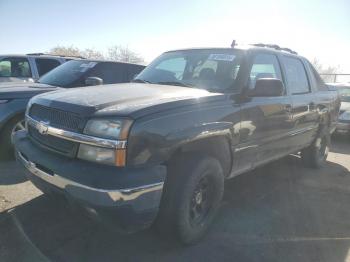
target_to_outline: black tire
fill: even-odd
[[[312,144],[308,147],[302,150],[301,153],[301,157],[303,162],[307,167],[318,168],[322,167],[325,163],[327,158],[330,144],[330,133],[328,128],[323,128],[318,134],[316,138]]]
[[[17,124],[21,122],[22,122],[23,124],[24,120],[23,114],[19,116],[15,117],[8,121],[4,127],[0,134],[0,158],[6,160],[15,158],[14,157],[14,150],[12,140],[12,134]]]
[[[201,156],[193,157],[184,155],[176,160],[173,164],[169,166],[169,173],[166,181],[163,195],[159,213],[156,223],[157,230],[164,235],[175,237],[184,244],[194,244],[204,236],[213,220],[222,200],[224,189],[224,177],[222,168],[218,160],[214,158],[206,156]]]

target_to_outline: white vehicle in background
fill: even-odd
[[[338,83],[334,84],[328,84],[337,88],[339,92],[341,100],[341,105],[339,115],[338,123],[336,129],[337,132],[342,133],[346,133],[350,134],[350,83]]]
[[[32,53],[34,54],[18,55],[0,55],[0,84],[7,82],[34,82],[39,79],[39,77],[50,71],[56,67],[73,58],[60,56],[48,55],[41,53]]]

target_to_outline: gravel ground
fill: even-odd
[[[225,199],[214,225],[206,238],[197,245],[184,248],[168,240],[160,239],[151,229],[131,235],[121,235],[108,228],[74,212],[64,204],[52,201],[43,195],[23,177],[21,169],[13,162],[4,162],[0,164],[0,261],[157,261],[309,261],[350,261],[350,211],[348,207],[350,200],[350,138],[343,136],[335,139],[325,168],[318,170],[304,168],[297,157],[291,156],[231,180],[226,186]]]

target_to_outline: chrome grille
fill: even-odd
[[[58,128],[69,131],[77,132],[81,132],[84,126],[84,120],[77,115],[73,113],[47,107],[41,105],[33,104],[29,111],[29,116],[35,120],[48,123],[50,126]],[[67,140],[49,135],[41,134],[37,129],[32,126],[28,125],[28,129],[29,137],[36,143],[52,151],[71,157],[75,157],[78,149],[79,145],[78,143]]]
[[[73,113],[60,110],[39,105],[33,104],[29,111],[29,116],[38,121],[42,121],[50,123],[50,126],[61,128],[65,130],[74,131],[81,131],[84,123],[82,118],[77,115]]]
[[[67,156],[74,157],[76,154],[78,147],[78,143],[73,142],[59,138],[53,136],[40,134],[34,127],[30,126],[28,126],[28,130],[30,138],[35,142],[40,144],[49,149]]]

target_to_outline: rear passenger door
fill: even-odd
[[[290,132],[293,147],[297,150],[303,147],[310,142],[317,129],[317,120],[318,116],[317,109],[317,104],[313,93],[311,87],[309,78],[307,74],[305,66],[301,59],[293,56],[286,55],[282,55],[281,59],[286,78],[286,84],[292,99],[292,117],[293,127]]]

